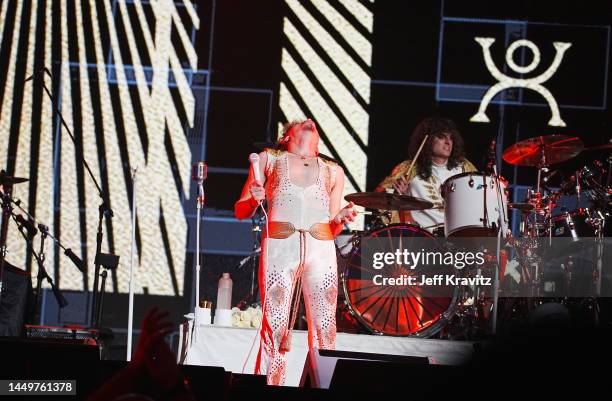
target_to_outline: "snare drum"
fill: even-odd
[[[469,172],[456,175],[447,179],[442,186],[442,195],[445,201],[445,236],[450,237],[471,237],[496,236],[501,220],[502,235],[505,239],[508,224],[507,199],[507,181],[502,177],[498,178],[481,172]],[[496,182],[499,182],[500,196],[498,197]]]

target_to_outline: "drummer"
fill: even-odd
[[[444,201],[441,194],[441,186],[447,178],[461,173],[476,171],[475,166],[465,158],[464,142],[456,124],[450,119],[438,117],[428,117],[417,124],[410,138],[409,157],[413,158],[427,134],[429,135],[412,170],[408,171],[411,163],[411,159],[406,160],[397,165],[387,177],[376,188],[377,192],[389,192],[413,196],[427,200],[434,204],[434,208],[425,210],[392,212],[391,223],[408,223],[417,224],[431,232],[444,224]]]

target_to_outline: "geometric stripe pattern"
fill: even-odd
[[[14,194],[27,205],[31,214],[48,224],[52,233],[86,262],[87,272],[82,275],[48,240],[46,269],[62,289],[83,290],[92,288],[99,199],[95,186],[80,164],[80,154],[85,157],[101,186],[108,192],[115,218],[105,221],[103,251],[117,254],[122,258],[107,290],[127,293],[131,238],[131,168],[137,168],[137,260],[135,264],[136,292],[163,295],[182,295],[185,270],[188,227],[182,202],[189,197],[191,154],[185,131],[193,126],[195,102],[189,79],[189,71],[197,70],[197,55],[190,37],[201,25],[192,1],[96,0],[4,0],[0,6],[0,77],[7,77],[0,82],[0,166],[13,175],[28,177],[30,182],[14,186]],[[23,83],[25,78],[44,66],[49,67],[54,79],[45,79],[76,139],[76,147],[52,114],[52,106],[38,82]],[[25,251],[23,240],[11,222],[8,260],[12,263],[36,271]]]
[[[372,49],[373,15],[373,1],[359,0],[309,1],[285,0],[285,10],[283,24],[282,73],[279,100],[282,120],[287,121],[296,119],[311,118],[316,121],[322,141],[319,145],[320,152],[331,156],[340,162],[346,172],[345,194],[365,190],[366,180],[367,155]]]

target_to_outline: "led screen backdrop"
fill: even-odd
[[[194,124],[194,95],[190,87],[198,60],[193,44],[194,32],[201,27],[195,5],[189,0],[178,1],[164,0],[153,1],[125,0],[107,1],[39,0],[3,0],[0,7],[0,141],[0,164],[11,174],[30,178],[28,183],[15,186],[14,192],[38,219],[48,224],[52,233],[92,266],[97,226],[99,199],[93,182],[85,173],[79,158],[83,154],[102,187],[108,190],[114,217],[104,228],[103,251],[121,255],[121,265],[113,277],[115,290],[127,292],[131,237],[131,170],[137,168],[137,220],[138,258],[135,272],[138,292],[156,294],[179,295],[183,290],[188,224],[181,204],[189,195],[189,180],[192,157],[186,134]],[[65,258],[54,253],[55,248],[49,244],[47,248],[47,267],[62,289],[91,289],[93,268],[83,275]],[[24,79],[45,65],[53,75],[44,79],[58,100],[59,107],[76,138],[76,147],[53,116],[51,104],[38,81],[24,83]],[[27,262],[24,243],[15,227],[10,228],[8,261],[23,267]]]
[[[612,6],[603,4],[584,5],[549,1],[527,2],[454,1],[286,0],[275,2],[192,0],[0,0],[0,167],[31,180],[14,188],[17,195],[36,217],[50,225],[51,231],[92,266],[99,201],[93,184],[78,161],[84,155],[104,188],[108,188],[115,217],[105,225],[104,251],[121,255],[121,267],[112,277],[113,290],[125,293],[130,259],[131,171],[137,167],[137,292],[159,295],[189,295],[195,247],[194,186],[190,181],[190,164],[204,156],[209,166],[203,240],[204,253],[245,256],[251,253],[251,221],[236,222],[232,210],[248,171],[247,155],[257,149],[251,144],[275,139],[283,122],[308,117],[317,121],[322,138],[321,151],[342,163],[347,175],[345,193],[371,190],[398,163],[405,159],[409,134],[421,118],[438,113],[456,120],[465,138],[467,157],[482,169],[487,145],[495,137],[501,171],[512,186],[511,200],[520,201],[525,188],[534,182],[534,170],[501,163],[502,150],[524,138],[555,133],[581,136],[588,147],[606,142],[612,129],[608,105]],[[49,244],[46,264],[63,289],[91,289],[92,272],[83,275]],[[25,78],[46,65],[53,76],[45,78],[78,142],[75,147],[52,114],[52,107],[37,81],[24,82]],[[15,228],[11,227],[9,262],[35,271]],[[209,269],[204,285],[216,292],[216,273]],[[500,88],[497,83],[508,83],[500,74],[510,77],[513,87]],[[238,269],[230,263],[218,268],[238,274]]]

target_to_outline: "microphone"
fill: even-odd
[[[35,235],[38,231],[35,225],[31,221],[27,220],[20,214],[15,216],[16,219],[18,223],[26,229],[30,235]]]
[[[83,273],[85,272],[85,267],[81,259],[69,248],[66,248],[64,252],[66,256],[70,259],[77,268],[78,269]]]
[[[204,194],[203,183],[205,179],[206,181],[207,175],[207,165],[203,162],[197,162],[192,165],[192,178],[198,185],[198,191],[197,204],[198,208],[204,207]]]
[[[249,155],[249,159],[253,173],[254,178],[257,183],[261,184],[261,176],[259,166],[259,161],[260,159],[258,154],[256,153],[252,153]]]
[[[200,184],[202,184],[205,179],[206,181],[207,177],[207,165],[203,162],[197,162],[192,164],[192,180]]]

